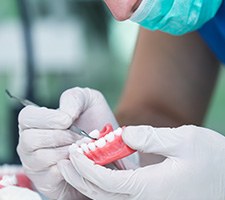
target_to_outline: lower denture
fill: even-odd
[[[88,158],[92,160],[97,164],[101,165],[105,165],[111,163],[115,161],[123,158],[130,155],[136,151],[132,149],[124,143],[122,138],[122,134],[118,135],[115,135],[115,136],[114,140],[110,142],[108,141],[106,141],[106,145],[100,148],[101,147],[95,147],[97,148],[93,151],[85,152],[84,153]],[[100,132],[99,139],[103,137],[111,132],[113,132],[113,128],[111,124],[108,124],[104,126],[104,127]],[[123,127],[122,130],[124,129]]]

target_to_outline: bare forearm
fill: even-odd
[[[140,32],[133,61],[130,70],[126,86],[116,113],[117,119],[121,125],[135,125],[146,124],[159,127],[165,126],[170,127],[176,127],[185,124],[192,124],[201,125],[203,121],[217,77],[219,67],[217,61],[214,56],[203,42],[197,33],[194,33],[179,37],[175,37],[159,32],[152,32],[142,29]]]
[[[201,124],[204,118],[216,80],[218,71],[218,62],[206,46],[201,40],[197,33],[193,33],[185,36],[177,37],[170,36],[163,33],[157,32],[153,33],[142,29],[140,33],[132,65],[131,66],[127,82],[124,92],[117,110],[117,115],[120,122],[136,124],[143,123],[152,124],[158,126],[179,125],[186,123]]]

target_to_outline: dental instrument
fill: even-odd
[[[35,106],[39,107],[38,105],[26,99],[24,99],[17,97],[13,95],[6,89],[5,91],[7,95],[11,98],[12,98],[16,100],[24,106],[32,105]],[[92,137],[87,133],[83,130],[74,125],[73,125],[68,129],[72,132],[77,134],[81,136],[87,137],[93,140],[97,140],[97,138]]]

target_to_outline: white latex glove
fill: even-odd
[[[26,188],[22,188],[14,186],[9,186],[2,189],[0,189],[0,200],[41,200],[41,197],[36,193]]]
[[[60,110],[64,112],[70,116],[74,124],[83,129],[87,132],[91,132],[95,129],[101,130],[106,123],[111,123],[114,129],[118,128],[118,124],[113,114],[104,97],[99,91],[87,88],[81,88],[77,87],[75,88],[69,89],[64,92],[61,96],[60,101]]]
[[[138,126],[136,127],[127,127],[123,134],[124,141],[132,148],[142,152],[158,154],[165,156],[166,158],[163,162],[134,170],[121,170],[119,171],[107,169],[94,163],[82,154],[76,152],[70,148],[70,157],[71,163],[68,161],[67,165],[59,165],[64,177],[67,181],[81,192],[91,198],[96,200],[100,200],[104,199],[111,200],[115,199],[120,200],[130,199],[135,200],[199,200],[225,200],[225,137],[211,130],[194,126],[184,126],[177,128],[153,128],[149,126]],[[73,181],[80,179],[80,181]]]
[[[39,191],[51,199],[59,199],[70,200],[86,198],[64,180],[57,167],[57,162],[68,157],[68,146],[75,142],[80,137],[76,136],[73,136],[68,129],[73,123],[88,132],[95,129],[101,129],[107,123],[111,123],[116,129],[118,125],[108,105],[100,92],[86,88],[85,89],[77,88],[67,90],[63,93],[60,99],[60,108],[57,110],[41,107],[29,106],[25,107],[19,114],[19,122],[20,136],[17,150],[26,173]]]

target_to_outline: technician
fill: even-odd
[[[66,200],[83,199],[133,199],[144,200],[148,199],[195,200],[225,200],[225,137],[212,130],[200,127],[203,121],[213,90],[218,74],[220,63],[225,63],[225,3],[221,0],[154,0],[104,0],[113,14],[119,20],[130,19],[143,27],[140,31],[133,60],[124,92],[117,110],[117,119],[121,125],[137,125],[142,124],[142,126],[128,126],[123,133],[123,139],[130,147],[139,151],[140,163],[136,169],[128,169],[128,160],[121,160],[127,168],[120,170],[113,170],[98,165],[68,147],[78,139],[71,135],[68,130],[72,123],[89,131],[102,128],[108,121],[116,128],[118,124],[104,98],[99,92],[86,88],[75,88],[65,91],[60,98],[60,107],[56,110],[29,106],[23,109],[19,116],[19,128],[20,136],[18,150],[24,169],[39,191],[51,199],[62,199]],[[181,126],[185,124],[194,124],[199,126],[188,125]]]

